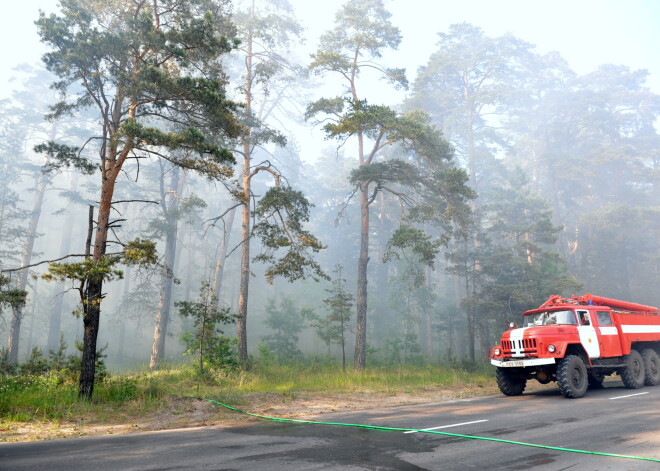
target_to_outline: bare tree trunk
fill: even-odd
[[[387,238],[388,230],[386,217],[385,196],[382,191],[378,196],[378,213],[375,217],[375,222],[377,226],[375,245],[376,254],[375,265],[372,270],[372,275],[375,275],[375,290],[380,293],[388,293],[388,264],[383,262],[387,247],[388,237]],[[372,308],[378,314],[380,322],[377,324],[383,324],[383,320],[389,314],[390,306],[387,296],[375,297]],[[373,341],[375,347],[381,348],[385,339],[383,335],[379,335],[378,331],[374,332],[374,326],[371,333],[375,333]]]
[[[35,198],[31,214],[23,252],[22,262],[21,266],[26,266],[30,264],[36,237],[37,228],[40,218],[47,181],[47,179],[43,174],[39,174],[36,178],[35,191]],[[21,322],[22,322],[24,305],[20,305],[12,310],[12,319],[8,339],[9,361],[15,364],[18,360],[18,354]],[[17,289],[23,291],[26,289],[29,269],[25,268],[20,273]]]
[[[361,370],[366,367],[366,345],[367,323],[367,268],[369,260],[368,252],[369,242],[369,218],[368,185],[363,185],[361,189],[360,198],[361,220],[360,247],[360,253],[358,263],[357,286],[357,294],[356,303],[357,307],[356,332],[356,340],[354,360],[354,369]]]
[[[170,185],[169,198],[162,191],[161,201],[167,226],[164,260],[165,266],[170,271],[163,274],[161,280],[161,290],[156,317],[150,364],[151,369],[157,368],[164,355],[165,342],[170,315],[174,265],[178,233],[177,211],[186,179],[186,174],[179,178],[180,171],[178,167],[173,167]]]
[[[462,311],[461,306],[461,300],[463,297],[461,286],[461,278],[459,275],[455,275],[454,281],[455,295],[455,315],[452,321],[452,327],[457,326],[455,321]],[[462,358],[465,354],[465,342],[466,338],[458,333],[451,337],[453,342],[457,341],[458,345],[452,343],[452,350],[456,356]]]
[[[247,323],[250,265],[250,241],[251,165],[251,135],[250,128],[246,127],[242,138],[243,162],[243,201],[241,225],[242,248],[241,265],[238,305],[237,333],[238,341],[238,356],[240,364],[246,364],[248,359],[247,338]],[[252,83],[252,37],[249,33],[246,39],[246,49],[245,104],[245,114],[249,117],[251,113],[252,105],[251,87]]]
[[[219,246],[215,269],[214,280],[214,292],[217,299],[216,302],[216,307],[219,307],[221,302],[221,291],[225,267],[227,250],[228,245],[236,211],[235,208],[228,213],[223,235],[222,239]]]
[[[35,327],[36,317],[36,302],[31,303],[30,320],[30,326],[28,338],[27,349],[28,355],[32,351],[33,345],[33,336]],[[34,287],[34,292],[37,292],[37,280],[35,280]]]
[[[172,287],[172,273],[163,273],[161,280],[161,290],[156,314],[153,341],[149,367],[153,369],[157,368],[164,355],[165,343],[170,314]],[[174,256],[176,252],[176,233],[167,232],[164,259],[167,268],[173,270]]]
[[[247,343],[247,314],[249,283],[250,257],[250,192],[249,169],[250,163],[248,158],[244,159],[243,189],[246,196],[246,200],[242,208],[241,232],[242,236],[242,248],[241,267],[239,291],[237,329],[239,362],[244,363],[248,360]]]
[[[426,347],[426,355],[428,358],[432,358],[434,354],[433,331],[432,315],[430,311],[426,310],[424,314],[425,333],[426,339],[425,337],[426,343],[425,341]]]
[[[470,289],[469,278],[466,274],[465,281],[465,288],[467,304],[467,320],[468,324],[467,328],[468,342],[468,352],[470,360],[473,362],[475,361],[475,336],[474,309],[473,304],[474,300]]]

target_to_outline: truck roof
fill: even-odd
[[[523,312],[523,316],[548,310],[565,309],[573,309],[577,307],[595,307],[610,308],[618,312],[642,314],[658,314],[659,311],[657,307],[645,305],[588,294],[579,297],[575,296],[564,298],[559,295],[553,295],[549,297],[547,301],[537,308]]]

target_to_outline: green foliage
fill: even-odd
[[[124,158],[115,159],[131,151],[145,153],[156,152],[176,164],[202,173],[213,179],[225,179],[232,171],[224,165],[234,162],[233,156],[220,142],[220,138],[239,136],[241,128],[234,117],[238,106],[225,98],[225,79],[216,59],[237,47],[237,40],[229,36],[235,33],[225,20],[225,2],[161,0],[154,9],[150,4],[121,1],[109,3],[101,0],[62,0],[60,14],[41,14],[36,23],[40,37],[51,49],[44,56],[45,65],[58,79],[52,86],[62,94],[62,100],[53,106],[50,118],[57,118],[93,106],[102,118],[104,140],[100,158],[107,158],[121,167]],[[73,166],[89,172],[94,166],[73,148],[50,142],[38,148],[55,158],[52,167]],[[186,157],[178,158],[176,153],[158,152],[158,148],[181,149]],[[200,158],[192,158],[189,153],[198,153]],[[171,127],[173,122],[181,124],[175,128]],[[112,100],[117,107],[107,105]]]
[[[73,167],[85,174],[92,174],[99,168],[88,159],[81,156],[79,147],[74,147],[50,141],[49,142],[36,145],[33,149],[35,153],[44,153],[47,157],[47,162],[44,168],[44,172],[49,172],[59,170],[64,167],[68,168]]]
[[[26,362],[20,365],[19,372],[22,375],[40,375],[46,373],[50,368],[49,362],[44,355],[42,350],[37,347],[33,347]]]
[[[77,382],[81,364],[81,353],[67,355],[68,344],[62,333],[57,351],[50,350],[47,357],[39,347],[34,347],[24,362],[19,364],[9,362],[9,351],[5,348],[0,348],[0,377],[6,377],[21,376],[29,378],[34,377],[48,377],[47,381],[56,384]],[[97,351],[96,368],[97,372],[96,381],[103,382],[108,376],[107,368],[104,359],[108,356],[103,353],[107,349],[107,345]],[[78,351],[82,352],[83,344],[78,341],[75,346]]]
[[[195,171],[204,175],[211,180],[223,180],[233,176],[232,168],[226,166],[227,163],[236,163],[233,155],[228,149],[209,145],[208,138],[199,130],[193,127],[189,127],[177,133],[169,132],[164,132],[159,129],[145,126],[134,119],[122,122],[121,133],[131,140],[138,142],[140,147],[162,147],[179,150],[184,152],[169,154],[168,160],[178,166]],[[189,156],[190,151],[198,153],[201,157],[196,159]]]
[[[89,284],[93,280],[111,281],[123,278],[123,271],[116,268],[117,264],[146,267],[158,264],[158,257],[156,251],[156,246],[153,241],[138,238],[125,244],[122,252],[118,254],[107,254],[98,260],[87,258],[79,262],[57,263],[58,262],[49,263],[48,271],[41,276],[45,280],[62,282],[68,280],[79,283],[78,288],[81,294],[81,301],[83,305],[83,311],[94,302],[87,299],[83,292]]]
[[[198,337],[199,331],[193,332],[185,331],[180,338],[186,348],[183,355],[195,355],[202,359],[200,365],[202,365],[199,370],[201,376],[210,369],[225,371],[234,369],[238,366],[236,350],[237,340],[228,336],[218,335],[214,335],[202,338]]]
[[[0,308],[4,304],[10,306],[14,310],[19,308],[25,306],[27,299],[27,291],[16,289],[0,289]]]
[[[52,369],[57,370],[61,370],[69,366],[69,361],[66,354],[68,347],[68,342],[67,344],[63,331],[60,334],[59,342],[57,350],[49,349],[49,362]]]
[[[422,176],[417,168],[411,164],[398,159],[394,159],[381,162],[376,162],[356,168],[351,173],[349,181],[352,185],[357,186],[366,182],[375,182],[380,189],[384,184],[393,183],[397,183],[413,189],[422,183]]]
[[[403,333],[394,338],[387,339],[382,349],[383,358],[386,364],[410,364],[421,365],[423,362],[419,340],[416,334],[412,333]]]
[[[336,276],[332,281],[332,289],[324,290],[331,295],[323,300],[329,310],[328,314],[322,317],[310,311],[306,316],[310,324],[315,330],[320,339],[330,348],[331,344],[336,344],[340,346],[342,351],[342,363],[345,368],[345,347],[347,330],[350,330],[350,323],[353,304],[354,296],[345,289],[345,279],[342,278],[343,266],[339,263],[335,268],[334,272]]]
[[[552,212],[547,203],[530,190],[530,184],[521,172],[513,170],[508,185],[494,188],[493,192],[499,196],[490,204],[484,206],[484,218],[488,230],[479,236],[480,243],[479,247],[466,246],[450,255],[450,272],[469,277],[474,287],[473,293],[463,301],[466,308],[485,316],[500,326],[523,311],[538,306],[538,299],[545,299],[551,294],[567,294],[577,291],[582,285],[568,274],[565,262],[560,255],[549,248],[561,229],[551,223]]]
[[[262,337],[262,356],[274,358],[277,363],[290,363],[302,360],[303,356],[297,345],[298,341],[298,334],[302,331],[304,324],[304,318],[312,315],[310,310],[306,309],[299,309],[296,305],[293,299],[284,296],[280,299],[279,308],[275,297],[269,297],[265,309],[266,315],[263,322],[275,333]]]
[[[389,107],[382,105],[369,105],[366,100],[347,100],[349,106],[347,111],[341,115],[340,119],[334,122],[330,122],[324,126],[324,130],[329,138],[336,138],[343,139],[361,133],[373,139],[389,138],[388,134],[396,129],[397,119],[397,112]]]
[[[235,323],[236,316],[231,314],[228,309],[217,308],[216,298],[212,288],[206,280],[201,286],[198,300],[193,302],[185,301],[176,302],[175,306],[179,308],[179,315],[183,318],[192,318],[194,330],[182,333],[181,340],[186,348],[184,355],[197,355],[200,375],[204,375],[206,369],[230,370],[237,367],[236,340],[223,335],[220,326]]]
[[[149,265],[154,265],[158,263],[158,258],[156,250],[156,245],[153,241],[136,238],[136,239],[127,243],[124,247],[121,260],[125,265],[138,265],[142,266]]]
[[[344,98],[340,97],[334,98],[322,98],[309,104],[306,109],[305,115],[305,119],[309,120],[318,114],[332,115],[339,118],[344,110],[345,105],[347,102]]]
[[[260,238],[263,251],[253,259],[267,264],[266,277],[268,282],[272,283],[277,276],[283,276],[291,282],[302,278],[311,277],[315,280],[328,278],[309,252],[316,253],[326,247],[313,235],[302,228],[304,223],[309,221],[309,212],[311,205],[302,193],[287,187],[276,186],[269,189],[264,196],[260,199],[254,212],[259,221],[254,225],[253,234]],[[285,251],[284,255],[279,255],[281,249]]]
[[[41,277],[48,281],[59,281],[72,280],[82,282],[86,282],[93,279],[100,279],[108,281],[116,279],[121,279],[123,275],[122,271],[114,268],[122,259],[118,256],[106,256],[99,260],[94,260],[89,258],[77,263],[60,263],[54,262],[49,264],[49,270]]]
[[[399,29],[390,23],[391,15],[385,8],[382,0],[357,0],[345,3],[336,15],[336,28],[322,35],[319,42],[325,47],[312,55],[312,62],[310,68],[321,71],[331,71],[350,74],[351,69],[355,66],[354,59],[356,53],[359,64],[374,66],[374,62],[366,62],[371,58],[380,58],[384,49],[396,49],[400,43],[401,37]],[[406,79],[398,69],[386,70],[384,75],[390,80],[396,80],[399,85],[403,87],[407,86]]]
[[[352,170],[349,181],[357,190],[365,185],[374,187],[368,203],[372,203],[379,192],[394,196],[405,209],[403,213],[405,220],[389,242],[386,260],[401,257],[403,248],[409,248],[431,266],[440,246],[446,245],[456,229],[464,231],[469,223],[471,212],[468,202],[476,198],[476,194],[467,184],[469,177],[464,170],[454,167],[451,163],[453,151],[440,132],[430,122],[429,116],[419,109],[402,115],[387,107],[370,105],[364,100],[345,100],[349,110],[340,115],[337,100],[323,100],[308,106],[307,117],[317,113],[336,114],[334,121],[325,125],[327,137],[343,138],[359,134],[372,138],[376,142],[366,162]],[[399,146],[393,150],[404,157],[377,161],[372,160],[386,146],[395,145]],[[429,223],[443,231],[433,242],[423,229]]]
[[[434,240],[422,230],[412,226],[406,225],[400,225],[393,233],[387,245],[387,250],[382,261],[386,262],[394,259],[399,260],[403,257],[408,257],[408,252],[410,252],[415,260],[432,267],[442,242],[438,240]]]

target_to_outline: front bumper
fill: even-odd
[[[491,359],[491,364],[498,367],[531,367],[541,365],[547,365],[556,363],[555,358],[551,357],[549,358],[518,359],[506,360]]]

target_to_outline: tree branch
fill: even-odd
[[[156,204],[160,204],[160,202],[151,200],[150,200],[130,199],[132,200],[123,200],[113,201],[111,204],[125,203],[129,203],[138,202]]]
[[[40,261],[33,264],[28,265],[16,268],[1,270],[0,269],[0,273],[6,273],[19,271],[41,265],[45,263],[52,263],[72,257],[86,257],[86,254],[70,254],[56,259]]]

